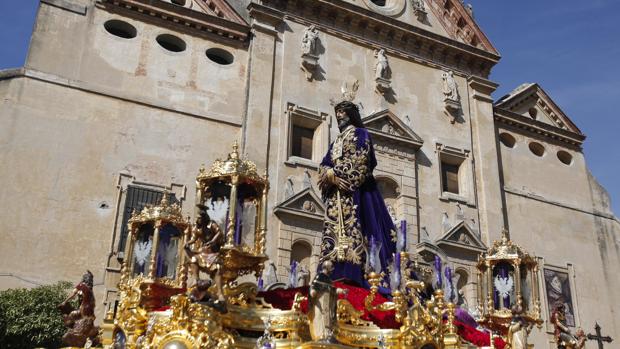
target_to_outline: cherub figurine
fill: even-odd
[[[220,274],[221,268],[221,260],[219,252],[224,240],[223,234],[217,223],[211,220],[207,212],[207,207],[203,205],[198,204],[199,214],[190,240],[185,244],[184,248],[187,254],[190,259],[189,263],[193,271],[194,276],[197,281],[193,292],[197,292],[205,284],[200,282],[199,275],[201,271],[207,273],[216,285],[217,293],[217,301],[213,302],[214,308],[225,311],[225,299],[223,291],[222,279]],[[196,299],[201,301],[206,295],[201,296]],[[210,284],[202,291],[206,291]]]

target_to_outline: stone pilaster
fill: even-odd
[[[493,115],[493,100],[490,94],[498,87],[496,83],[472,75],[468,80],[468,84],[471,113],[473,153],[475,164],[475,169],[477,200],[480,218],[481,236],[484,242],[488,244],[495,239],[499,239],[504,223],[504,215],[501,182],[494,122]]]

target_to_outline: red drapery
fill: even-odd
[[[369,312],[365,310],[364,304],[364,300],[369,293],[369,290],[362,288],[353,286],[340,282],[335,282],[334,286],[338,288],[349,289],[346,299],[352,304],[355,309],[363,311],[362,320],[371,321],[382,329],[396,329],[400,328],[400,324],[395,320],[395,311],[373,311]],[[292,308],[294,298],[296,293],[300,293],[304,296],[308,296],[308,287],[300,287],[298,288],[273,290],[259,293],[258,296],[264,298],[266,302],[279,309],[284,310],[288,310]],[[454,323],[457,327],[459,336],[463,339],[479,347],[486,346],[490,346],[490,336],[489,332],[480,331],[455,319]],[[507,343],[497,336],[494,341],[495,348],[503,349]],[[378,295],[372,305],[377,305],[387,301],[385,297]],[[306,314],[308,310],[308,302],[304,300],[301,304],[301,310]],[[340,300],[346,297],[339,295]]]

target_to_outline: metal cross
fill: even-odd
[[[599,324],[595,322],[595,329],[596,335],[590,334],[587,335],[588,340],[596,340],[598,344],[598,348],[600,349],[604,349],[603,346],[603,342],[607,342],[610,343],[614,340],[611,337],[607,336],[602,336],[601,333],[601,328]]]

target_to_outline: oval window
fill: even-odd
[[[499,136],[500,142],[504,145],[509,148],[514,148],[515,144],[516,144],[516,140],[511,134],[507,133],[501,133]]]
[[[157,36],[156,40],[160,46],[169,51],[174,52],[181,52],[185,51],[186,47],[186,43],[180,38],[176,36],[168,34],[162,34]]]
[[[538,112],[536,108],[533,107],[528,110],[528,113],[531,118],[535,120],[537,119],[537,114]]]
[[[126,22],[119,20],[109,20],[104,23],[104,27],[108,33],[112,34],[112,35],[126,39],[131,39],[137,37],[137,29],[132,25]]]
[[[371,0],[372,2],[373,3],[378,6],[382,6],[381,7],[385,6],[386,2],[386,0]]]
[[[531,142],[529,145],[529,148],[532,153],[537,156],[541,157],[545,154],[545,150],[544,146],[539,143],[535,142]]]
[[[232,64],[234,60],[234,56],[229,52],[225,50],[218,48],[211,48],[206,51],[206,56],[212,61],[218,64],[223,65],[227,65]]]
[[[573,158],[571,154],[565,151],[561,150],[557,152],[557,156],[560,161],[566,165],[571,165],[573,160]]]
[[[186,0],[171,0],[172,3],[180,6],[185,6],[186,2]]]

